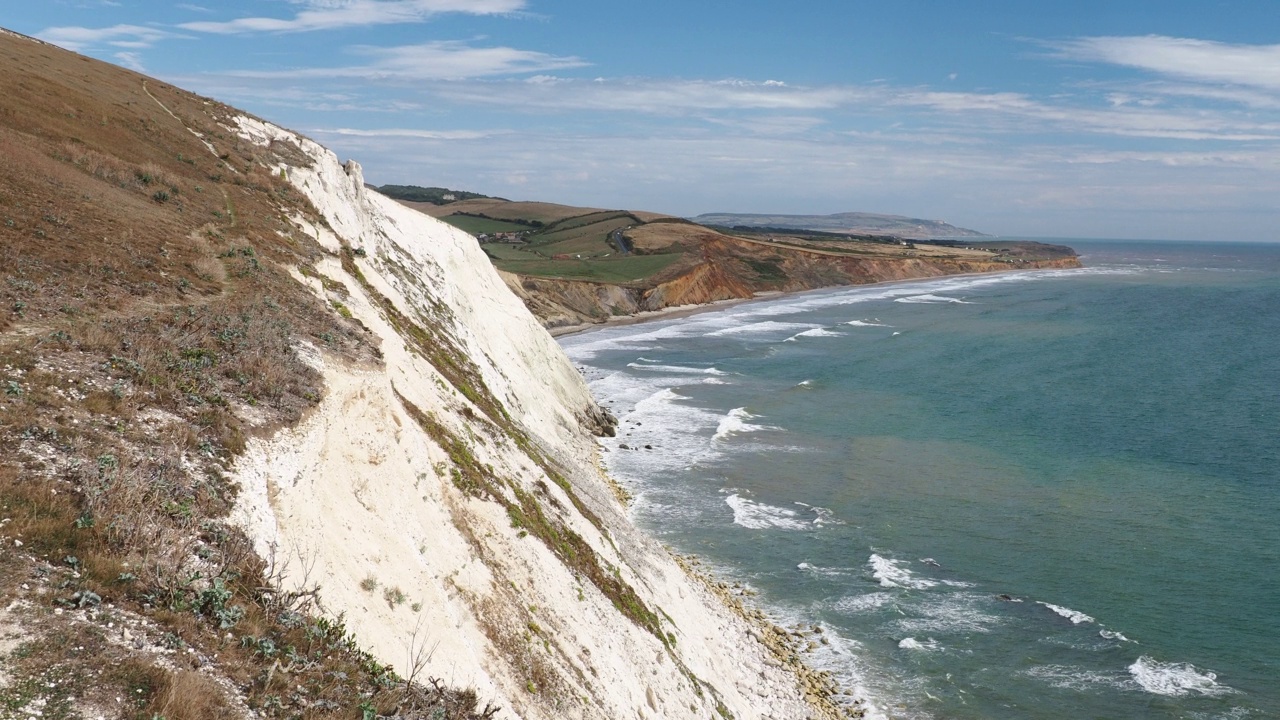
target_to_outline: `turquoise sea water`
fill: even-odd
[[[747,583],[778,621],[814,623],[824,631],[810,662],[834,671],[868,703],[873,718],[1280,718],[1280,245],[1076,242],[1088,268],[838,289],[751,303],[683,319],[601,330],[562,339],[597,395],[621,420],[619,438],[605,440],[610,467],[636,495],[636,521],[678,550],[699,555],[725,577]]]

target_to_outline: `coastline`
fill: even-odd
[[[1035,272],[1061,268],[1004,269],[991,272],[961,273],[913,278],[885,280],[858,284],[836,285],[789,291],[762,291],[748,298],[732,298],[704,304],[673,306],[651,311],[645,311],[630,315],[614,316],[602,322],[585,323],[547,328],[548,333],[555,339],[613,327],[646,323],[661,320],[677,319],[720,310],[747,303],[768,301],[786,297],[844,289],[903,284],[941,280]]]
[[[754,598],[755,593],[747,589],[737,578],[719,576],[711,571],[696,554],[662,543],[662,547],[691,580],[701,585],[733,615],[746,624],[750,634],[776,663],[794,677],[806,701],[819,718],[854,719],[879,716],[878,699],[868,696],[860,686],[843,683],[832,671],[817,667],[808,655],[829,642],[820,625],[802,623],[788,626]],[[557,339],[608,328],[691,317],[754,302],[764,302],[790,297],[874,286],[908,285],[935,281],[1032,272],[1057,268],[1036,268],[989,272],[963,273],[832,286],[793,291],[772,291],[759,293],[750,298],[735,298],[697,305],[678,306],[613,318],[604,322],[567,326],[548,330]],[[631,507],[632,495],[613,475],[601,455],[597,454],[596,459],[613,494],[626,507]],[[641,532],[653,539],[649,529],[641,527]]]

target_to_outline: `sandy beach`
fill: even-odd
[[[719,310],[746,303],[770,300],[797,295],[844,289],[896,284],[905,284],[946,279],[956,279],[986,275],[1022,272],[1035,272],[1040,269],[1012,269],[988,273],[966,273],[905,279],[898,279],[853,285],[838,285],[794,291],[768,291],[757,293],[752,298],[737,298],[717,301],[705,304],[676,306],[629,315],[612,317],[602,322],[586,323],[548,328],[548,333],[557,338],[605,328],[643,323],[659,320],[676,319]]]

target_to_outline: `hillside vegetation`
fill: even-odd
[[[728,221],[747,220],[749,225],[711,226],[657,213],[587,208],[486,198],[442,205],[405,203],[476,235],[495,266],[507,274],[509,284],[548,328],[570,327],[673,306],[752,297],[762,293],[960,273],[1075,266],[1078,262],[1071,248],[1024,241],[994,241],[977,233],[930,221],[857,213],[834,216],[701,216]],[[828,225],[863,223],[877,229],[834,231],[795,228],[808,222]],[[976,237],[956,239],[915,239],[924,229]],[[764,224],[790,220],[797,224],[787,227]],[[906,236],[889,230],[910,231]]]
[[[274,165],[306,162],[296,146],[258,147],[233,133],[235,111],[147,78],[8,33],[0,33],[0,94],[7,98],[0,110],[0,363],[0,573],[0,712],[7,717],[223,718],[243,716],[249,707],[266,717],[353,717],[361,706],[383,713],[396,706],[424,717],[490,717],[470,691],[457,691],[423,675],[410,684],[363,650],[339,619],[317,614],[311,589],[278,590],[282,569],[254,552],[252,541],[226,520],[238,492],[227,471],[251,440],[298,421],[325,393],[321,377],[295,350],[303,342],[354,364],[376,363],[379,352],[367,330],[296,282],[288,268],[307,269],[323,252],[285,216],[318,217]]]
[[[612,433],[614,421],[594,403],[581,376],[493,269],[472,237],[366,189],[361,169],[310,140],[207,98],[9,32],[0,32],[0,258],[0,628],[0,718],[218,720],[226,718],[465,719],[846,717],[859,712],[827,675],[804,667],[795,641],[719,585],[691,573],[630,523],[616,487],[600,470],[593,434]],[[580,242],[581,227],[547,215],[538,219],[564,243]]]

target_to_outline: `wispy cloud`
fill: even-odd
[[[268,79],[319,79],[348,78],[386,81],[462,79],[500,75],[538,73],[585,66],[586,62],[580,58],[560,56],[508,47],[476,47],[459,41],[438,41],[423,44],[385,48],[361,46],[350,49],[355,54],[371,57],[374,61],[363,65],[325,68],[313,67],[275,71],[241,71],[227,74],[235,77]]]
[[[140,73],[145,73],[147,71],[141,60],[140,54],[136,52],[118,52],[114,57],[119,61],[122,66]]]
[[[266,33],[289,33],[331,30],[349,27],[421,22],[433,16],[446,13],[459,13],[477,15],[511,14],[525,7],[525,0],[291,0],[304,8],[288,18],[258,17],[246,17],[224,22],[205,21],[185,23],[179,26],[190,31],[218,34]]]
[[[439,95],[456,102],[504,105],[545,110],[583,110],[661,114],[683,114],[696,111],[729,110],[776,110],[792,112],[834,109],[868,97],[873,91],[846,86],[795,87],[776,81],[717,80],[597,79],[591,80],[564,78],[542,75],[519,81],[442,85],[433,89]]]
[[[1149,35],[1145,36],[1120,36],[1086,37],[1046,44],[1060,57],[1073,60],[1104,63],[1133,68],[1190,81],[1233,85],[1280,91],[1280,45],[1256,45],[1232,44],[1196,39]]]
[[[311,134],[322,137],[327,136],[334,136],[350,138],[391,138],[425,140],[462,141],[485,139],[501,135],[510,135],[513,131],[447,130],[396,129],[382,129],[370,130],[346,128],[321,129],[309,130]]]
[[[125,48],[142,48],[149,47],[158,41],[182,36],[157,27],[119,24],[114,26],[103,28],[90,28],[73,26],[53,27],[47,28],[38,33],[37,37],[53,44],[75,51],[79,51],[93,46],[106,45]]]

